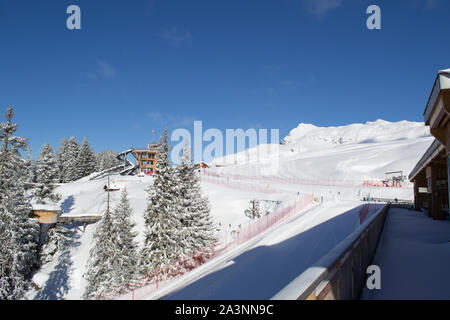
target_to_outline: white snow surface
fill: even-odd
[[[300,124],[297,128],[293,129],[285,139],[286,144],[281,146],[274,152],[265,152],[267,145],[262,145],[238,154],[214,160],[211,165],[226,165],[216,169],[221,172],[245,175],[274,175],[284,177],[293,177],[309,179],[328,179],[351,180],[384,179],[387,172],[401,171],[407,176],[434,139],[430,134],[429,128],[422,123],[405,121],[393,122],[378,120],[373,122],[336,127],[317,127],[311,124]],[[278,161],[274,173],[274,165],[268,167],[268,163]]]
[[[147,299],[159,298],[181,300],[195,300],[250,299],[265,300],[270,299],[310,266],[360,226],[358,213],[362,206],[359,201],[343,200],[336,199],[294,216],[278,225],[268,232],[232,251],[223,258],[195,270],[190,274],[182,277],[169,286],[146,296]],[[375,213],[382,205],[373,204],[367,217]]]
[[[244,213],[252,199],[290,201],[299,193],[312,193],[317,197],[323,197],[324,202],[322,206],[295,220],[264,234],[262,238],[245,248],[243,253],[227,268],[222,262],[217,265],[225,271],[212,273],[217,276],[223,274],[224,278],[217,277],[215,287],[223,285],[223,289],[203,295],[204,298],[218,297],[241,298],[269,298],[272,293],[281,288],[311,264],[355,228],[357,223],[355,207],[360,205],[359,200],[364,196],[409,199],[413,197],[412,188],[379,188],[345,187],[250,180],[245,185],[266,186],[280,191],[265,193],[230,187],[212,179],[202,179],[203,193],[209,197],[211,204],[211,213],[217,225],[222,224],[217,234],[222,238],[240,224],[245,225],[250,220]],[[311,125],[301,124],[291,132],[276,154],[272,154],[262,160],[248,162],[246,153],[236,154],[237,163],[226,167],[206,169],[228,175],[258,176],[263,174],[270,177],[333,180],[338,179],[344,180],[383,179],[386,172],[401,170],[406,176],[433,141],[428,128],[421,123],[403,121],[394,123],[381,120],[364,124],[355,124],[347,126],[322,128]],[[29,291],[29,298],[42,299],[81,299],[86,284],[83,278],[96,224],[86,226],[85,233],[73,228],[73,240],[68,251],[42,267],[33,279],[42,289]],[[106,209],[106,192],[102,189],[107,183],[107,177],[91,180],[86,177],[77,181],[59,186],[55,191],[63,196],[60,205],[64,215],[101,215]],[[142,247],[144,226],[143,214],[147,204],[147,189],[152,183],[153,177],[121,176],[116,174],[110,176],[111,187],[126,188],[134,211],[132,218],[137,224],[138,242]],[[253,259],[261,265],[266,263],[275,269],[256,268],[256,272],[273,272],[267,279],[268,286],[254,291],[253,296],[249,290],[236,290],[236,295],[232,296],[227,282],[240,272],[247,275]],[[297,251],[302,253],[292,266],[287,263],[275,264],[276,260]],[[264,161],[279,159],[278,171],[265,172]],[[113,208],[120,198],[120,191],[110,193]],[[172,297],[186,297],[186,291],[181,291]],[[248,152],[258,152],[256,147]],[[249,275],[249,279],[258,280]]]
[[[372,263],[380,267],[381,275],[381,289],[368,290],[365,286],[362,293],[362,299],[377,300],[395,300],[399,299],[416,300],[432,299],[441,300],[450,300],[450,293],[448,289],[450,285],[450,278],[447,273],[450,268],[450,221],[437,221],[430,218],[422,212],[397,208],[391,208],[387,216],[385,226]]]

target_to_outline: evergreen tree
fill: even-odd
[[[66,182],[69,182],[77,180],[82,177],[78,177],[77,163],[78,165],[78,156],[79,150],[80,148],[78,143],[75,138],[75,137],[72,136],[69,141],[67,151],[66,167],[65,178]]]
[[[128,194],[126,190],[124,190],[121,196],[121,200],[114,210],[112,215],[113,219],[113,227],[115,236],[113,240],[116,254],[112,263],[113,269],[113,281],[112,285],[119,286],[122,284],[135,278],[138,273],[137,265],[138,261],[137,245],[135,241],[137,233],[133,231],[135,224],[130,218],[132,213],[132,209],[128,199]]]
[[[44,264],[53,260],[53,259],[57,253],[62,251],[67,248],[67,245],[70,240],[69,231],[65,227],[60,224],[56,224],[56,225],[49,229],[48,230],[46,236],[45,243],[42,247],[40,254],[40,260],[41,264]]]
[[[174,170],[169,161],[169,148],[167,130],[166,128],[164,136],[161,140],[160,150],[158,152],[154,181],[153,185],[149,188],[148,205],[144,214],[145,224],[145,237],[144,248],[142,249],[140,267],[142,273],[147,273],[170,263],[178,258],[183,256],[184,248],[182,229],[181,214],[180,204],[178,200],[178,188]]]
[[[25,160],[24,161],[24,181],[28,183],[32,183],[36,182],[36,171],[35,162],[32,156],[31,155],[31,148],[27,148],[27,156]]]
[[[90,146],[88,140],[84,137],[82,144],[79,149],[77,157],[76,174],[77,179],[84,177],[89,175],[95,171],[95,155]]]
[[[113,282],[113,273],[114,271],[112,262],[116,253],[113,242],[114,234],[114,229],[111,214],[106,212],[99,223],[94,234],[94,244],[90,251],[90,257],[88,263],[88,269],[84,277],[86,278],[87,282],[86,290],[84,294],[84,299],[94,299],[105,290],[111,289],[111,285]]]
[[[115,166],[121,165],[122,163],[117,157],[118,154],[112,151],[113,150],[108,150],[106,151],[102,151],[97,154],[96,159],[96,171],[100,172],[101,171],[108,169]]]
[[[61,140],[61,141],[59,146],[56,152],[56,159],[57,165],[59,172],[59,182],[64,183],[68,182],[67,175],[68,177],[68,156],[69,142],[66,137]]]
[[[126,282],[135,278],[137,274],[137,265],[138,261],[137,250],[137,245],[134,240],[137,234],[133,230],[135,224],[130,219],[132,212],[129,202],[126,190],[122,192],[121,200],[112,213],[106,212],[101,221],[94,235],[95,242],[91,252],[91,258],[86,276],[88,283],[84,297],[87,299],[94,299],[104,291],[116,288],[118,288]]]
[[[178,195],[181,205],[182,215],[183,235],[187,255],[195,251],[203,250],[212,246],[216,240],[214,233],[214,227],[213,220],[210,214],[210,206],[207,197],[202,196],[201,188],[198,175],[197,175],[195,166],[192,162],[189,149],[186,145],[183,151],[181,164],[177,168],[177,180],[179,184],[179,191]]]
[[[59,174],[56,160],[54,155],[53,150],[50,144],[47,144],[43,146],[36,163],[36,179],[37,185],[35,189],[34,194],[37,199],[37,203],[45,203],[46,199],[53,201],[57,201],[61,198],[59,195],[54,193],[55,183],[57,183],[59,179]]]
[[[0,300],[11,299],[22,299],[28,287],[32,272],[37,263],[38,233],[38,224],[28,217],[31,208],[25,195],[24,184],[25,161],[20,155],[20,150],[25,150],[28,140],[14,135],[18,125],[11,122],[14,115],[13,108],[9,107],[6,114],[7,122],[0,124],[0,140],[1,144],[0,155],[0,275]]]

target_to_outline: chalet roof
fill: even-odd
[[[436,138],[433,143],[430,146],[416,165],[409,175],[409,180],[410,180],[414,179],[417,174],[424,168],[443,151],[444,147]]]
[[[450,90],[450,69],[446,69],[438,72],[433,88],[430,95],[424,112],[424,116],[425,124],[428,124],[428,121],[432,111],[441,91],[444,90]]]

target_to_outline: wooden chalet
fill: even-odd
[[[414,206],[417,211],[425,207],[430,217],[439,220],[447,218],[449,210],[449,195],[450,153],[450,68],[439,72],[437,76],[431,93],[424,112],[424,120],[426,125],[430,127],[431,134],[436,138],[409,175],[409,179],[414,183]]]

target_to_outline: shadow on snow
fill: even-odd
[[[178,299],[182,300],[211,299],[247,299],[266,300],[272,297],[349,235],[359,226],[359,211],[362,206],[358,206],[279,243],[269,246],[259,246],[245,252],[227,261],[229,265],[219,270],[210,273],[174,293],[167,295],[162,299]],[[373,205],[371,209],[370,214],[381,208],[382,205]],[[295,223],[296,220],[288,223]]]

